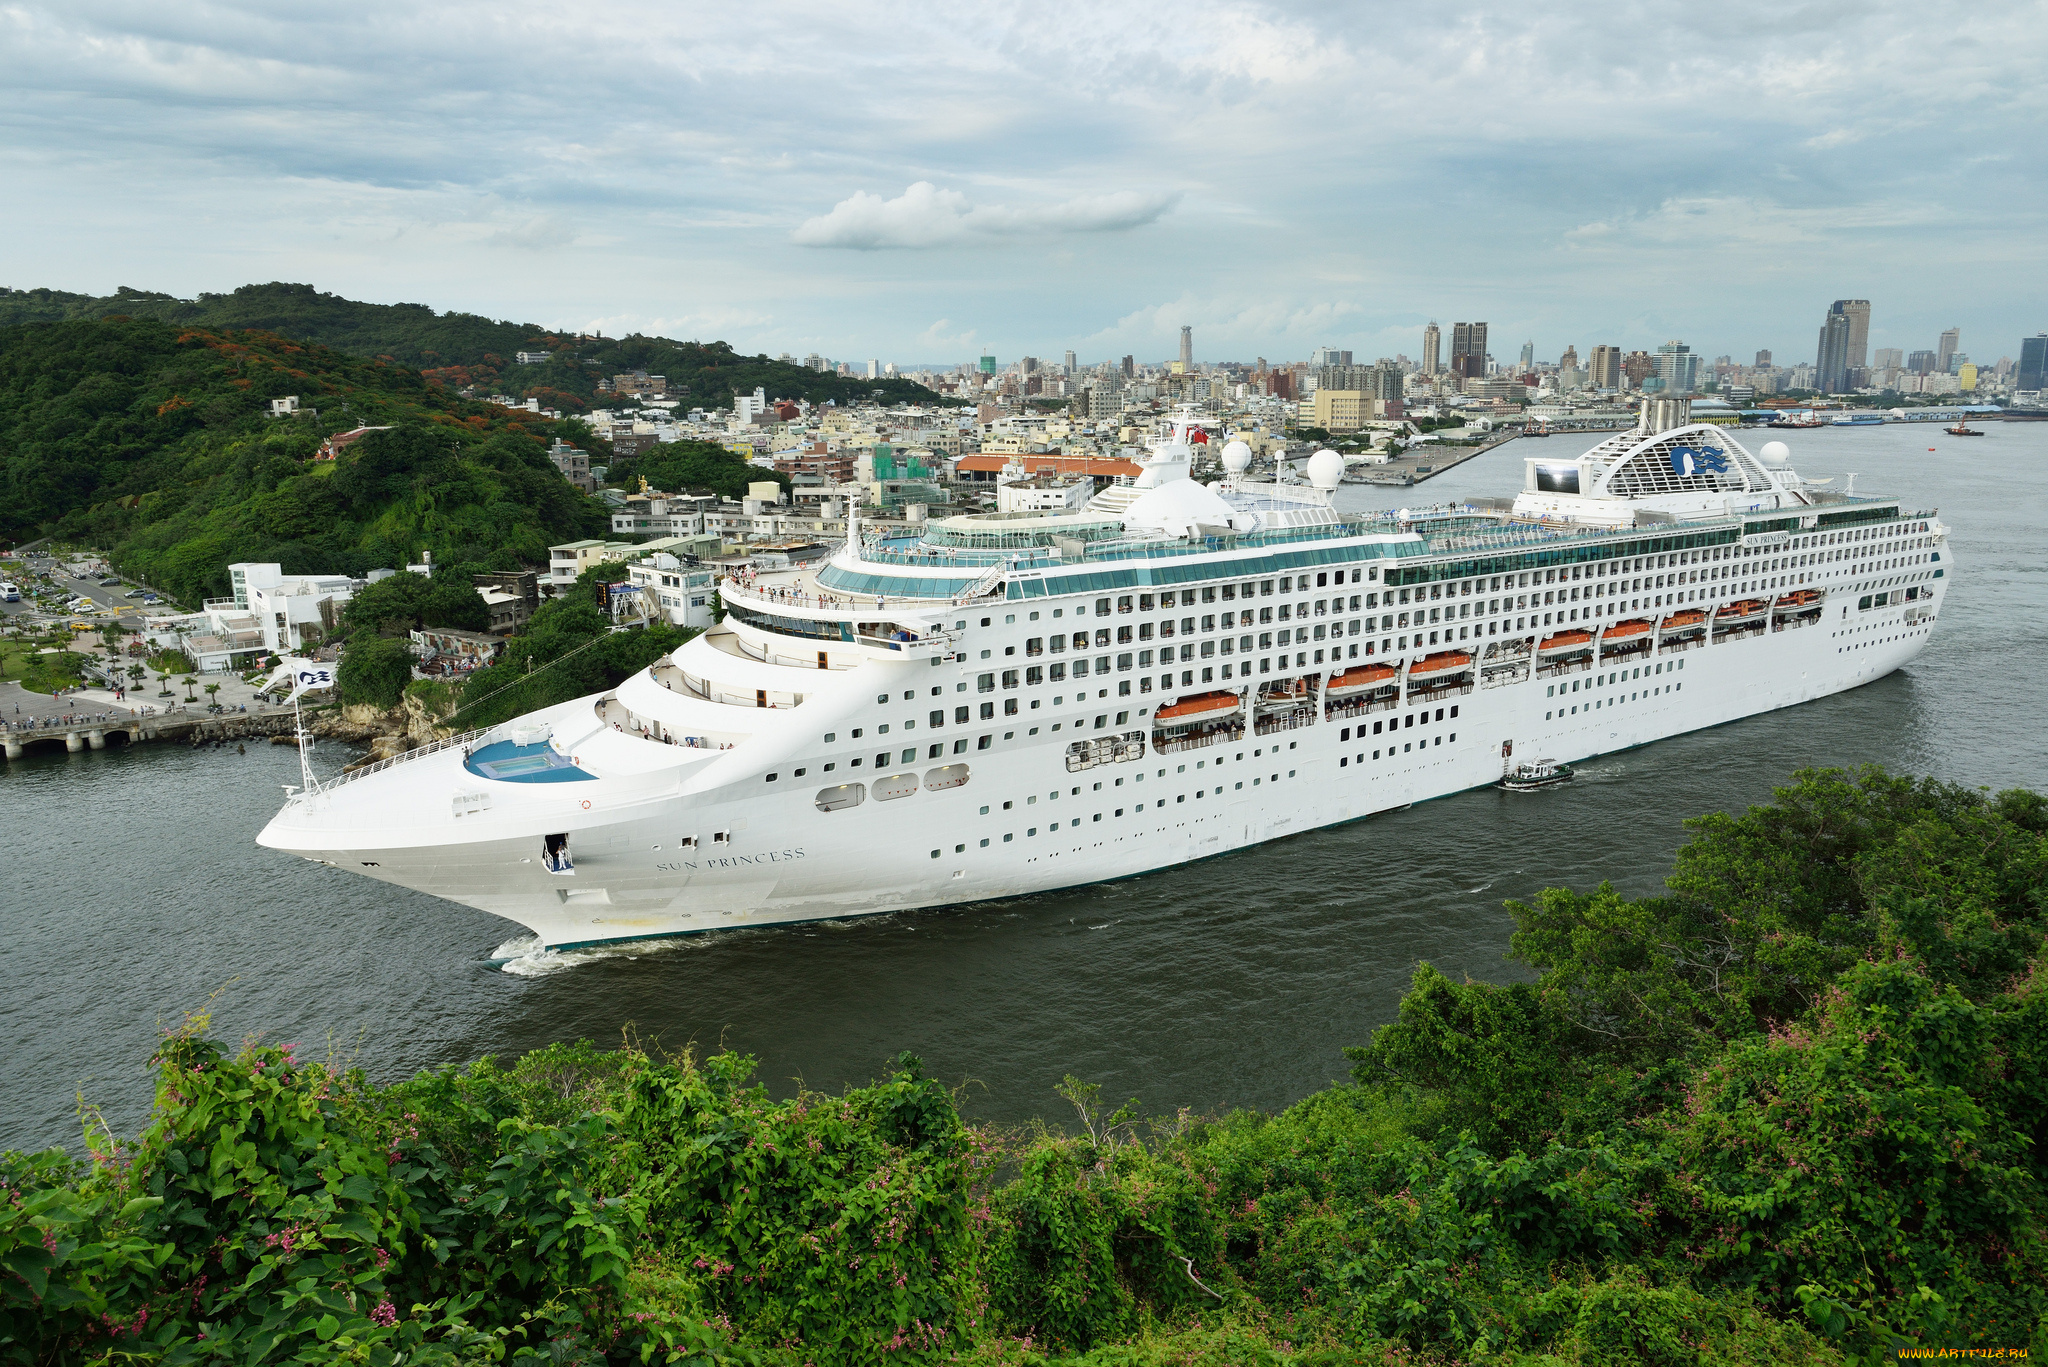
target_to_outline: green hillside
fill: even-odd
[[[538,398],[549,406],[579,410],[605,401],[595,386],[603,378],[640,368],[668,378],[670,395],[709,407],[729,406],[733,394],[764,388],[769,396],[846,404],[878,397],[889,403],[954,403],[908,380],[864,380],[819,373],[761,356],[741,356],[728,345],[634,335],[621,339],[589,338],[453,311],[438,314],[426,304],[370,304],[319,291],[310,285],[275,282],[187,299],[124,287],[105,298],[44,289],[0,289],[0,326],[128,316],[215,329],[257,329],[357,356],[378,357],[417,369],[451,388]],[[519,365],[515,353],[540,350],[554,353],[545,364]]]
[[[226,564],[240,560],[278,561],[290,572],[348,572],[402,566],[430,549],[438,559],[505,565],[544,562],[548,544],[605,532],[604,506],[568,485],[544,454],[555,435],[588,444],[584,426],[462,399],[405,367],[257,332],[228,333],[137,318],[108,318],[0,328],[0,542],[51,534],[108,549],[122,569],[188,603],[227,592]],[[316,459],[325,436],[361,425],[391,427],[345,447],[338,461]],[[292,394],[318,413],[269,418],[269,399]]]

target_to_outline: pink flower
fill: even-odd
[[[370,1319],[379,1326],[389,1327],[395,1324],[397,1318],[395,1308],[388,1297],[379,1302],[370,1312]]]

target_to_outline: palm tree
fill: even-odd
[[[195,676],[187,675],[182,682],[187,689],[187,702],[196,702],[196,695],[193,691],[197,681]]]
[[[203,691],[208,695],[211,706],[218,706],[216,696],[222,687],[219,683],[210,683],[205,686]]]

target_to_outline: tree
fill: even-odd
[[[412,676],[412,655],[407,642],[363,630],[353,634],[343,652],[337,678],[338,699],[345,704],[367,704],[386,709],[396,706]]]
[[[221,685],[217,683],[210,683],[205,686],[203,691],[208,695],[211,706],[219,706],[216,695],[221,691]]]

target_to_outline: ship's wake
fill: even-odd
[[[545,949],[537,936],[525,935],[508,940],[494,948],[487,961],[502,972],[518,977],[541,977],[606,960],[633,960],[654,955],[678,952],[691,946],[693,940],[684,938],[632,941],[564,950]]]

